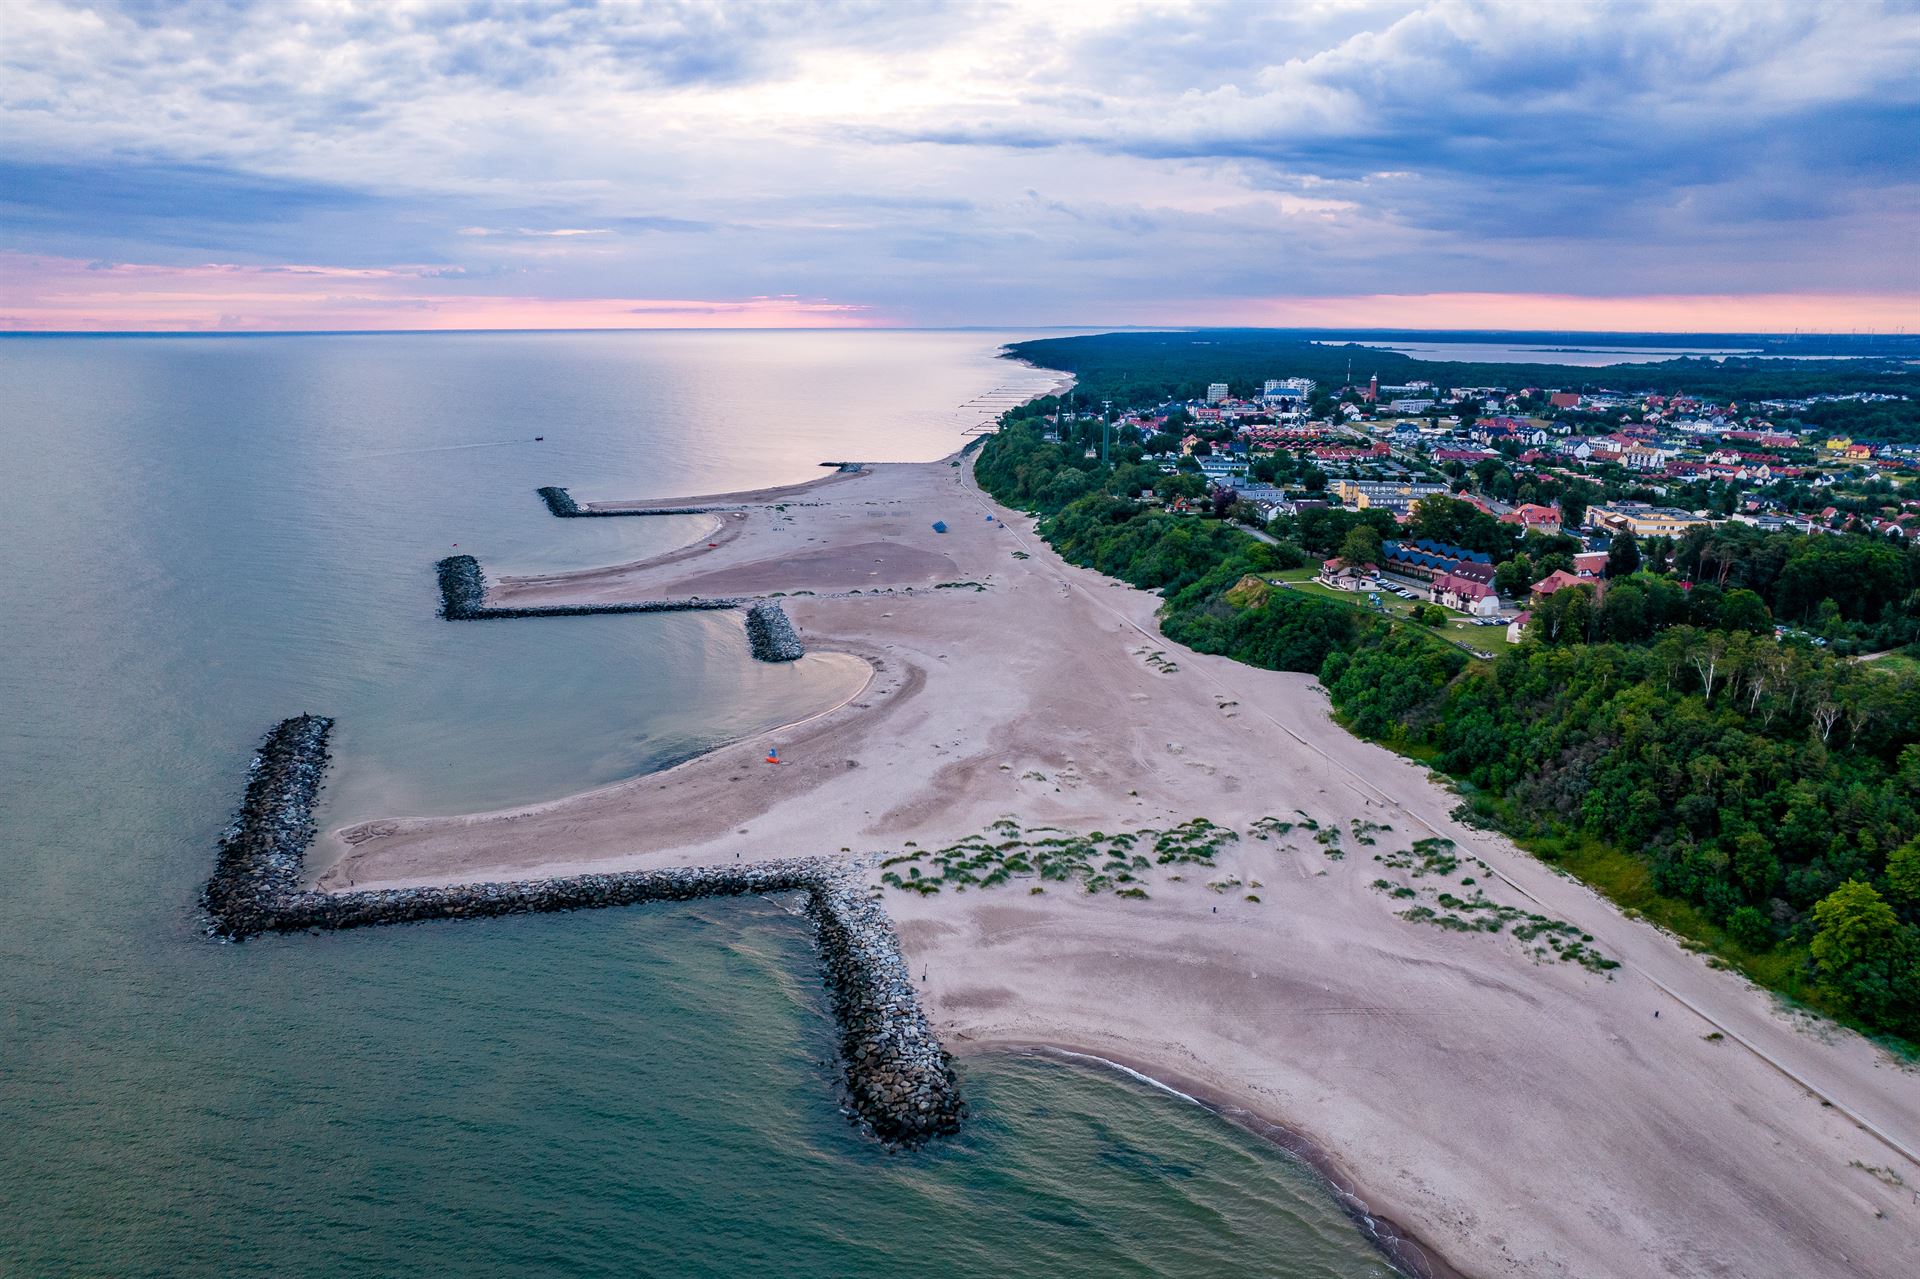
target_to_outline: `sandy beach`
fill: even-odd
[[[1457,799],[1417,765],[1342,731],[1313,680],[1192,653],[1159,637],[1154,597],[1061,562],[1018,516],[979,492],[966,460],[869,468],[783,489],[652,503],[730,507],[717,534],[654,561],[494,582],[489,602],[512,605],[779,594],[811,656],[870,666],[868,684],[847,703],[663,771],[557,801],[479,815],[361,822],[325,835],[323,887],[406,885],[618,868],[940,848],[1006,820],[1078,834],[1161,831],[1200,816],[1236,833],[1210,865],[1155,865],[1138,873],[1139,897],[1017,877],[1002,885],[885,894],[936,1027],[960,1056],[1037,1043],[1112,1059],[1303,1135],[1365,1202],[1462,1273],[1479,1276],[1904,1276],[1920,1272],[1920,1075],[1858,1037],[1799,1016],[1498,838],[1451,821]],[[1603,972],[1557,958],[1507,932],[1461,932],[1401,917],[1439,888],[1564,921],[1619,967]],[[1414,840],[1451,839],[1462,864],[1445,877],[1406,862]],[[1376,879],[1423,895],[1397,898]]]

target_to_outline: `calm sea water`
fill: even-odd
[[[1316,1179],[1274,1149],[1190,1105],[1107,1073],[1021,1057],[964,1062],[978,1118],[958,1142],[892,1157],[860,1140],[831,1106],[830,1031],[803,924],[782,901],[712,903],[212,946],[199,938],[192,905],[255,740],[277,718],[307,709],[340,717],[328,823],[381,813],[469,811],[605,783],[839,699],[847,675],[830,662],[752,663],[736,617],[690,615],[454,625],[435,620],[431,562],[457,544],[497,571],[599,563],[657,553],[700,533],[692,519],[552,521],[530,490],[559,482],[586,499],[716,491],[810,479],[823,459],[922,460],[949,452],[982,411],[959,406],[999,386],[1039,390],[1047,376],[992,358],[1005,334],[686,334],[0,340],[0,1274],[143,1275],[1175,1275],[1369,1276],[1388,1271]]]

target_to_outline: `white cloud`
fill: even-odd
[[[364,199],[280,219],[249,239],[184,209],[161,236],[129,217],[111,252],[125,256],[148,234],[156,251],[415,263],[434,253],[453,272],[530,271],[538,289],[735,297],[780,290],[856,299],[932,322],[1019,318],[1073,320],[1156,297],[1429,288],[1725,288],[1744,262],[1765,261],[1751,288],[1867,287],[1885,277],[1884,244],[1920,225],[1911,140],[1920,129],[1920,14],[1909,5],[1482,3],[1388,0],[1264,3],[662,3],[597,7],[334,0],[122,6],[12,0],[0,7],[0,164],[184,165]],[[0,190],[0,230],[25,226],[57,251],[84,255],[85,218],[20,222]]]

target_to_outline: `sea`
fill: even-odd
[[[788,900],[709,902],[213,944],[194,905],[258,739],[279,718],[307,710],[339,718],[323,824],[391,814],[464,812],[547,798],[651,770],[840,700],[847,671],[833,662],[753,663],[736,616],[696,614],[453,624],[435,618],[434,560],[469,551],[494,573],[592,565],[652,555],[704,535],[698,517],[554,521],[532,490],[559,483],[583,500],[708,493],[804,481],[826,461],[934,460],[1006,402],[1045,389],[1052,375],[996,357],[1013,333],[654,333],[0,338],[0,1276],[335,1276],[1382,1276],[1394,1273],[1326,1183],[1288,1153],[1197,1104],[1097,1064],[1007,1054],[960,1061],[975,1117],[960,1138],[905,1155],[866,1142],[836,1109],[831,1028],[804,921]]]

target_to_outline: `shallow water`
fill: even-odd
[[[1194,1107],[1119,1077],[1049,1061],[1001,1057],[963,1063],[978,1117],[957,1143],[892,1157],[861,1141],[831,1106],[830,1032],[804,926],[781,901],[714,903],[211,946],[198,938],[192,906],[254,742],[275,719],[307,709],[340,717],[328,823],[383,813],[470,811],[605,783],[839,700],[850,672],[836,663],[754,664],[733,614],[449,624],[434,618],[433,560],[458,545],[498,572],[560,567],[653,555],[700,533],[693,518],[553,521],[531,489],[565,483],[583,500],[719,491],[812,479],[821,460],[917,460],[945,454],[983,413],[958,406],[998,385],[1039,390],[1048,376],[991,358],[1002,334],[600,334],[0,341],[0,1065],[0,1273],[385,1275],[404,1270],[584,1275],[1165,1274],[1374,1275],[1386,1269],[1321,1185],[1280,1153]]]

